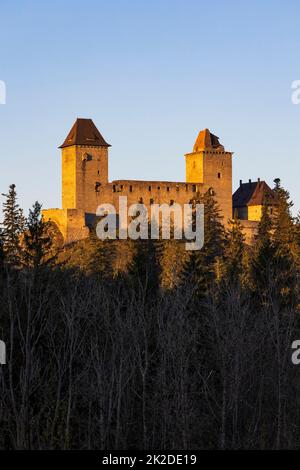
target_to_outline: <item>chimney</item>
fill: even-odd
[[[240,188],[242,185],[242,180],[240,180]]]
[[[260,183],[260,178],[258,178],[258,183]]]
[[[249,179],[249,184],[251,184],[251,179]]]

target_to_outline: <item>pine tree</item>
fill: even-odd
[[[216,279],[220,278],[220,264],[221,258],[224,252],[225,242],[225,230],[222,221],[222,217],[220,213],[220,209],[212,194],[208,191],[203,195],[198,194],[195,202],[204,204],[204,247],[200,250],[195,250],[191,251],[185,264],[181,276],[182,284],[191,284],[198,296],[204,296],[209,287]]]
[[[185,249],[185,243],[178,240],[171,239],[169,240],[163,240],[161,244],[160,254],[161,278],[161,284],[162,288],[167,290],[171,290],[176,288],[180,282],[181,272],[188,255],[188,253]]]
[[[4,265],[4,259],[3,242],[3,232],[1,228],[0,230],[0,272],[2,273]]]
[[[92,229],[89,238],[87,242],[84,246],[84,269],[86,273],[90,275],[93,274],[103,277],[110,277],[112,274],[112,267],[114,256],[114,254],[111,240],[101,240],[97,237],[96,230],[96,224]]]
[[[258,231],[255,240],[255,244],[251,261],[250,270],[250,281],[255,292],[263,292],[265,294],[270,279],[273,275],[273,259],[275,254],[275,250],[272,243],[272,222],[266,205],[264,205],[261,219],[258,226]]]
[[[25,220],[22,209],[19,206],[17,202],[17,195],[15,186],[13,183],[9,188],[8,194],[2,194],[6,197],[6,201],[3,204],[3,213],[4,215],[2,236],[3,238],[3,250],[5,258],[5,261],[8,265],[16,267],[20,265],[20,238],[25,226]]]
[[[299,212],[295,221],[295,235],[296,249],[296,253],[297,263],[299,267],[300,265],[300,214]]]
[[[228,283],[236,284],[240,281],[242,276],[244,272],[244,264],[245,242],[245,237],[243,233],[241,223],[237,220],[231,220],[229,224],[229,229],[226,234],[226,241],[223,264],[223,279]]]
[[[288,247],[292,250],[295,246],[295,229],[294,220],[291,213],[291,208],[293,207],[293,203],[290,199],[289,192],[282,187],[280,179],[274,179],[275,186],[273,190],[275,194],[277,199],[278,205],[274,218],[273,222],[274,230],[273,239],[278,251],[285,252]]]
[[[277,194],[278,208],[275,215],[271,220],[267,206],[264,207],[261,221],[259,225],[256,243],[251,265],[251,273],[252,283],[256,297],[261,299],[266,305],[271,297],[275,298],[280,307],[293,307],[296,301],[297,293],[297,283],[296,266],[294,253],[295,247],[295,228],[290,211],[292,204],[289,200],[289,194],[280,186],[280,180],[276,179],[274,192]]]
[[[137,295],[143,294],[142,295],[145,301],[154,299],[158,293],[160,285],[160,276],[161,272],[158,257],[158,249],[159,243],[149,237],[147,240],[137,239],[134,244],[134,254],[128,270],[128,280]]]
[[[52,241],[47,232],[48,224],[43,221],[41,213],[41,205],[37,200],[29,211],[29,216],[26,225],[26,229],[24,233],[24,237],[22,255],[22,261],[25,266],[31,268],[36,269],[53,263],[55,256],[52,256],[51,249],[52,245]]]
[[[289,192],[282,187],[280,179],[274,179],[275,186],[274,191],[276,195],[278,203],[278,207],[273,222],[274,229],[273,240],[273,244],[275,252],[274,261],[276,264],[276,285],[280,298],[280,302],[282,306],[293,306],[296,300],[297,292],[297,256],[298,254],[295,222],[291,212],[294,203],[291,201]]]

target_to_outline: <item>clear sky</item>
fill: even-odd
[[[263,178],[272,186],[274,177],[280,177],[295,202],[295,212],[300,209],[300,106],[291,102],[291,82],[300,78],[300,0],[252,0],[248,2],[233,0],[84,0],[0,0],[0,77],[7,85],[7,104],[0,106],[0,193],[5,192],[9,184],[16,183],[21,203],[26,210],[36,199],[43,203],[44,208],[61,207],[60,145],[77,117],[92,118],[106,140],[110,143],[109,179],[162,179],[183,181],[185,177],[184,154],[191,151],[199,130],[207,127],[218,136],[227,150],[234,151],[234,190],[240,180]]]

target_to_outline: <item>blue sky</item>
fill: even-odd
[[[7,105],[0,105],[0,155],[2,166],[0,174],[0,193],[5,192],[9,184],[16,183],[21,205],[26,209],[36,200],[43,203],[44,208],[61,207],[60,145],[77,117],[91,117],[106,140],[111,143],[109,173],[110,178],[185,180],[184,153],[190,152],[199,130],[207,127],[219,137],[225,148],[234,152],[234,190],[240,180],[263,178],[270,184],[279,176],[295,202],[295,212],[300,210],[299,176],[300,162],[300,105],[293,105],[291,99],[291,82],[300,78],[300,0],[268,0],[245,2],[233,0],[174,0],[130,1],[120,0],[50,1],[0,0],[0,79],[7,83]]]

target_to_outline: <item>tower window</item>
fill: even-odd
[[[92,159],[92,155],[88,154],[89,153],[84,153],[82,156],[82,161],[91,161]]]
[[[192,191],[195,192],[196,192],[196,185],[192,185]]]
[[[221,177],[221,173],[219,171],[218,175],[218,179],[222,178]]]
[[[174,205],[174,201],[172,198],[170,201],[170,206],[173,206]]]
[[[151,191],[151,186],[150,187],[149,185],[148,190]]]
[[[113,185],[113,192],[116,192],[116,187],[117,186]]]
[[[141,196],[139,199],[139,203],[142,204],[143,204],[143,199]]]
[[[168,192],[170,189],[169,187],[166,188]]]
[[[160,190],[160,186],[158,186],[157,189]]]
[[[154,203],[154,199],[152,198],[150,198],[150,205],[153,205]]]
[[[129,192],[132,192],[133,189],[131,184],[129,187]]]

